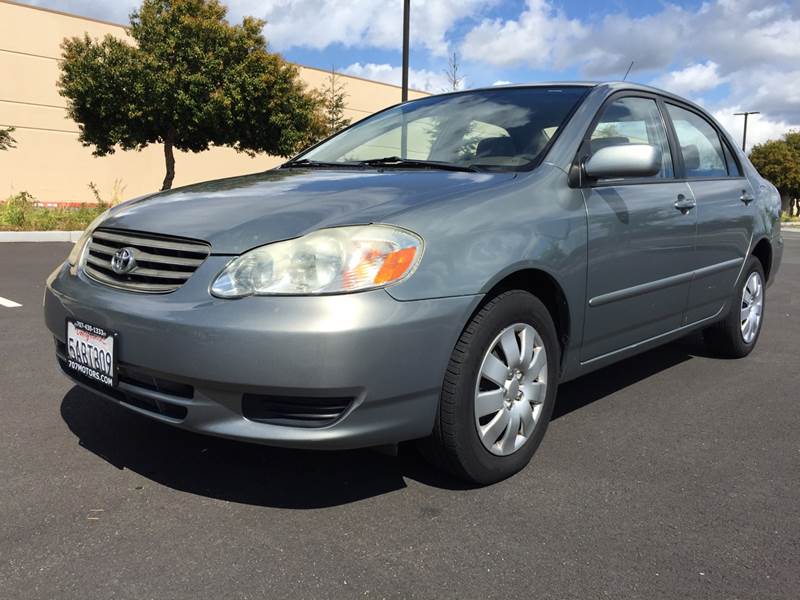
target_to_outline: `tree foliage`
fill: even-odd
[[[321,93],[322,110],[324,125],[324,137],[332,135],[351,124],[351,120],[345,117],[346,100],[347,96],[345,84],[341,82],[339,75],[332,68],[327,78],[326,84]]]
[[[166,171],[162,189],[170,189],[174,175],[174,149],[196,152],[207,150],[211,144],[228,146],[251,155],[259,151],[287,157],[309,143],[317,133],[319,97],[304,88],[296,68],[277,54],[269,52],[261,31],[265,22],[247,16],[238,26],[226,21],[226,8],[217,0],[144,0],[142,6],[131,14],[130,34],[136,45],[131,45],[109,35],[99,41],[85,37],[66,39],[62,45],[63,55],[59,85],[61,95],[67,99],[69,116],[80,125],[80,140],[98,156],[114,153],[115,149],[140,150],[152,143],[164,143]]]
[[[783,209],[788,212],[791,206],[791,200],[800,197],[800,131],[790,131],[779,140],[771,140],[753,147],[749,156],[751,161],[761,175],[773,183],[781,193]]]
[[[13,128],[9,128],[5,129],[0,129],[0,151],[5,150],[11,149],[16,147],[16,141],[11,134],[16,130]]]

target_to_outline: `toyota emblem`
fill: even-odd
[[[136,266],[136,261],[133,248],[124,247],[115,252],[111,259],[111,267],[115,274],[122,275],[130,273]]]

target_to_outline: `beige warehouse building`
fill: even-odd
[[[123,199],[158,190],[164,174],[163,150],[159,144],[139,152],[119,152],[107,157],[92,157],[91,148],[83,147],[78,140],[78,126],[66,116],[65,100],[58,93],[56,85],[59,73],[60,44],[65,37],[81,36],[85,32],[97,39],[109,34],[128,39],[125,26],[29,6],[7,0],[0,0],[0,127],[14,127],[17,148],[0,153],[0,200],[24,190],[43,202],[95,201],[88,183],[96,185],[104,199],[109,199],[117,187]],[[264,170],[281,162],[280,158],[262,155],[252,158],[228,148],[214,148],[204,153],[177,153],[175,186],[210,179]],[[397,86],[341,75],[347,97],[347,117],[356,120],[400,101],[401,89]],[[321,88],[325,85],[328,72],[299,65],[302,80],[310,87]],[[410,91],[410,98],[424,96],[424,92]]]

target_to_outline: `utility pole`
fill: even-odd
[[[744,124],[742,144],[742,148],[743,152],[746,152],[746,138],[747,132],[748,116],[751,115],[760,114],[760,111],[746,111],[742,112],[734,113],[734,116],[744,116]]]
[[[402,69],[402,102],[406,102],[408,99],[408,81],[409,59],[409,43],[410,21],[410,0],[404,0],[403,29]]]

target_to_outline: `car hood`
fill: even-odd
[[[475,173],[465,172],[353,169],[330,170],[293,168],[272,170],[262,173],[197,184],[132,200],[113,209],[102,226],[198,239],[211,242],[213,254],[238,254],[257,246],[298,236],[323,227],[381,222],[392,215],[434,200],[448,198],[455,194],[473,194],[514,177],[513,173]]]

